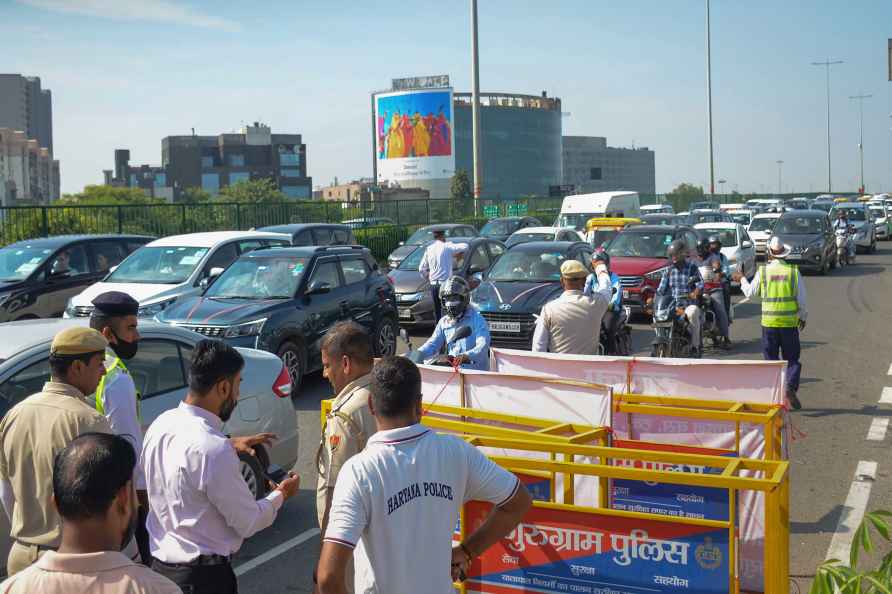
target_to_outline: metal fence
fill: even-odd
[[[531,197],[515,199],[481,200],[476,217],[472,200],[435,199],[362,202],[294,201],[267,203],[231,203],[225,202],[137,205],[70,205],[0,208],[0,246],[25,239],[66,234],[133,233],[160,237],[193,232],[225,230],[243,230],[278,224],[319,222],[348,223],[353,227],[358,240],[371,248],[377,257],[382,258],[394,247],[420,226],[438,223],[471,223],[479,228],[491,217],[532,215],[548,225],[553,222],[560,209],[562,197]],[[713,199],[718,202],[730,202],[763,197],[774,198],[779,196],[733,195],[697,196],[697,200]],[[666,195],[640,195],[642,205],[669,201],[678,209],[687,206],[670,196],[668,201]]]

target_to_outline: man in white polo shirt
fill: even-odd
[[[446,231],[442,228],[433,229],[434,241],[426,248],[419,267],[420,274],[429,281],[434,308],[434,323],[438,322],[442,316],[441,299],[439,293],[440,285],[453,275],[453,258],[462,259],[464,251],[468,249],[468,243],[455,243],[446,241]]]
[[[367,441],[366,449],[348,460],[341,470],[336,485],[318,569],[319,589],[324,594],[345,594],[345,567],[355,548],[355,592],[360,593],[453,593],[452,581],[464,574],[471,561],[516,527],[532,503],[528,491],[514,475],[493,463],[475,448],[455,436],[439,435],[420,424],[422,411],[421,376],[416,366],[404,357],[385,357],[373,367],[370,405],[379,431]],[[470,499],[495,503],[489,518],[466,540],[453,548],[452,537],[461,506]]]

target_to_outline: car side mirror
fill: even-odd
[[[199,288],[203,291],[204,291],[210,286],[212,278],[208,277],[204,277],[206,278],[202,278],[199,282]]]
[[[220,275],[224,272],[224,268],[220,267],[214,267],[209,270],[208,278],[214,278]]]
[[[476,274],[481,274],[484,270],[484,269],[478,266],[473,266],[469,268],[469,273],[473,275]]]
[[[331,286],[329,283],[321,281],[315,281],[310,284],[306,293],[308,296],[311,295],[325,294],[331,292]]]
[[[753,247],[753,243],[750,241],[743,241],[741,245],[742,248],[745,249],[749,249]]]

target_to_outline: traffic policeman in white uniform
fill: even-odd
[[[385,357],[372,369],[371,406],[378,428],[364,450],[346,462],[337,481],[318,568],[319,590],[325,594],[345,593],[345,569],[355,547],[355,589],[357,593],[453,593],[453,579],[462,577],[471,561],[515,528],[531,505],[530,495],[517,477],[493,463],[474,447],[455,436],[437,434],[420,423],[422,412],[421,375],[415,364],[405,357]],[[453,547],[452,536],[462,505],[471,499],[495,503],[488,519],[463,542]]]
[[[109,343],[105,360],[106,373],[100,381],[95,393],[95,409],[108,420],[113,432],[130,441],[136,452],[141,452],[143,439],[140,410],[140,397],[125,362],[130,360],[137,354],[140,336],[138,330],[138,302],[128,294],[117,291],[110,291],[98,295],[91,303],[94,307],[90,320],[90,326],[102,334]],[[144,474],[138,464],[134,474],[134,483],[140,505],[135,537],[143,562],[149,564],[148,535],[145,529],[145,522],[147,511],[147,500]],[[131,548],[128,553],[134,552]]]

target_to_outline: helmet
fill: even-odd
[[[711,244],[718,244],[721,248],[722,244],[720,237],[717,235],[710,235],[708,238],[708,243]]]
[[[592,256],[592,262],[598,261],[603,262],[609,270],[610,264],[610,257],[606,250],[599,250],[594,252]]]
[[[706,238],[702,238],[698,240],[697,247],[697,251],[699,256],[704,257],[709,254],[709,247],[711,242]]]
[[[676,239],[668,246],[667,251],[667,257],[670,259],[677,255],[685,255],[687,250],[687,246],[684,240]]]
[[[458,319],[465,313],[470,301],[470,289],[468,283],[463,277],[457,276],[452,276],[445,281],[440,287],[439,295],[443,309],[447,315],[454,319]]]

